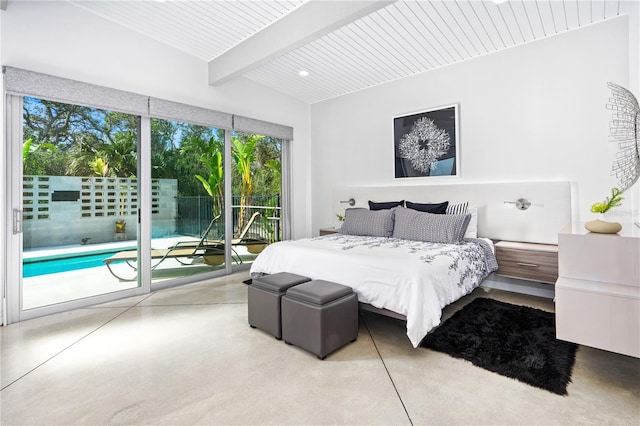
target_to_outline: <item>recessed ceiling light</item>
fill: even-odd
[[[309,74],[310,73],[306,70],[301,70],[298,72],[299,76],[303,77],[307,77]]]

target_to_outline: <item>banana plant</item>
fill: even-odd
[[[89,163],[90,168],[94,171],[95,174],[102,177],[106,177],[108,173],[109,169],[109,165],[104,159],[100,157],[96,157],[94,160]]]
[[[23,144],[23,171],[26,173],[30,156],[33,152],[47,150],[55,153],[57,149],[55,145],[51,143],[40,143],[34,142],[33,138],[28,138]]]
[[[238,230],[243,229],[246,219],[246,211],[247,201],[253,196],[253,187],[251,166],[255,161],[255,151],[256,143],[265,136],[253,134],[243,134],[241,138],[232,134],[232,151],[238,172],[241,178],[241,184],[240,205],[238,221]]]
[[[212,197],[213,203],[213,212],[214,218],[222,213],[222,203],[224,192],[224,177],[223,156],[222,151],[223,147],[223,143],[212,137],[208,140],[204,140],[196,137],[188,139],[184,144],[182,152],[192,151],[199,154],[199,158],[209,173],[208,179],[199,174],[195,174],[195,178],[200,181],[208,195]]]
[[[222,154],[218,151],[208,156],[203,156],[201,159],[209,171],[209,176],[207,180],[202,176],[198,174],[195,176],[202,184],[205,190],[213,199],[213,207],[214,217],[220,215],[222,211],[222,205],[224,186],[224,179],[223,158]]]

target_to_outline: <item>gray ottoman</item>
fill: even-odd
[[[288,289],[282,300],[282,337],[286,343],[295,345],[312,353],[323,359],[330,353],[350,342],[356,340],[358,333],[358,305],[357,296],[350,287],[322,280],[314,280]]]
[[[310,281],[310,278],[286,272],[283,272],[252,279],[252,284],[248,286],[248,322],[252,328],[258,328],[273,335],[279,340],[282,338],[281,317],[281,299],[288,289],[301,283]]]

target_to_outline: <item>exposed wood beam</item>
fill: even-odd
[[[333,31],[349,23],[388,5],[396,1],[331,1],[311,0],[304,4],[274,23],[248,38],[221,55],[209,62],[209,84],[215,86],[219,85],[245,73]]]

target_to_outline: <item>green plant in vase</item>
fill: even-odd
[[[619,188],[615,187],[611,189],[611,196],[605,198],[604,202],[596,202],[591,207],[591,212],[603,215],[612,208],[620,206],[624,198],[621,196],[622,192]],[[596,233],[617,233],[622,229],[622,225],[616,222],[609,222],[598,219],[586,223],[585,228],[590,231]]]
[[[591,212],[596,213],[601,213],[603,214],[612,208],[617,207],[621,205],[624,199],[625,198],[621,197],[622,192],[617,187],[612,188],[611,197],[606,197],[604,202],[598,202],[594,203],[591,207]]]

